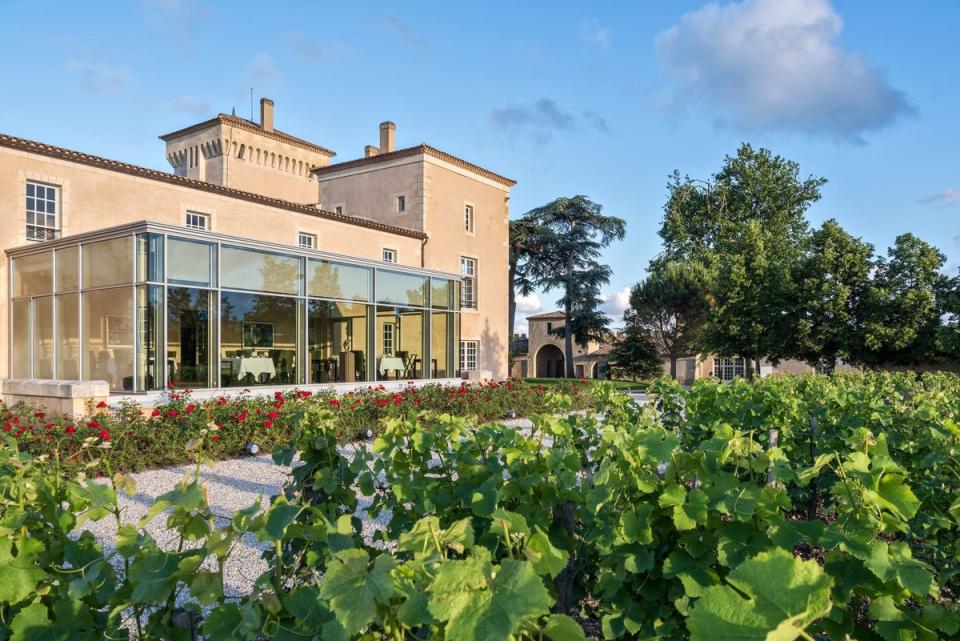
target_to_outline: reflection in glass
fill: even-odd
[[[157,234],[146,233],[137,235],[137,282],[148,281],[159,282],[163,280],[163,236]]]
[[[221,251],[221,271],[222,287],[288,294],[300,294],[301,260],[295,257],[227,246],[222,246]]]
[[[133,251],[132,240],[130,236],[86,244],[82,246],[83,275],[82,280],[84,288],[105,286],[130,283],[133,276]]]
[[[167,280],[171,283],[206,287],[215,286],[216,263],[215,259],[216,249],[214,245],[206,243],[175,238],[168,238],[168,259]]]
[[[133,354],[134,326],[132,292],[130,287],[83,292],[81,308],[83,328],[81,348],[84,355],[83,376],[84,380],[105,380],[113,390],[133,390]]]
[[[53,324],[53,296],[45,296],[34,299],[33,364],[32,378],[49,379],[54,378],[53,367],[54,347]]]
[[[311,300],[308,304],[308,355],[310,363],[310,383],[366,381],[368,322],[368,310],[372,309],[368,305]]]
[[[76,293],[57,295],[56,307],[57,357],[56,377],[62,380],[77,380],[81,379],[79,366],[80,356],[80,344],[79,301],[80,295]]]
[[[169,287],[167,297],[167,348],[165,357],[167,362],[168,380],[189,387],[197,388],[210,386],[212,367],[211,359],[214,353],[211,325],[211,310],[215,300],[211,291],[182,287]]]
[[[12,342],[11,346],[12,360],[12,367],[11,376],[15,379],[22,379],[31,378],[30,343],[30,332],[31,328],[30,313],[31,300],[27,299],[12,301]]]
[[[139,390],[162,389],[164,385],[162,367],[162,361],[158,356],[163,354],[162,333],[162,302],[163,294],[162,287],[157,285],[137,286],[137,337],[138,353],[137,386]]]
[[[424,314],[422,310],[406,307],[378,306],[376,314],[376,346],[377,358],[376,367],[378,380],[399,379],[415,379],[422,378],[425,348],[424,335]]]
[[[447,279],[431,278],[431,284],[432,288],[431,295],[431,307],[438,309],[453,309],[453,303],[454,291],[453,282]]]
[[[53,255],[51,251],[18,257],[13,260],[13,297],[33,296],[51,293],[53,289]]]
[[[428,374],[427,378],[444,378],[453,376],[455,368],[454,359],[455,349],[454,336],[455,314],[443,312],[432,312],[431,317],[431,368]]]
[[[428,284],[428,277],[382,270],[377,270],[376,291],[378,302],[385,303],[397,303],[405,305],[422,306],[426,305],[426,296]]]
[[[79,288],[79,246],[75,245],[56,250],[56,291],[60,292],[75,291]]]
[[[296,299],[284,297],[230,292],[223,292],[221,296],[221,386],[243,386],[297,383],[297,356],[300,345],[300,323],[302,304]]]
[[[307,293],[311,296],[362,301],[370,301],[370,286],[372,270],[368,268],[322,260],[311,259],[308,263],[308,289]]]

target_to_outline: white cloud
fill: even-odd
[[[267,83],[274,82],[280,78],[280,73],[272,57],[266,53],[260,53],[249,68],[247,74],[251,81]]]
[[[191,96],[182,96],[173,100],[170,104],[173,109],[179,111],[192,115],[202,117],[211,113],[212,109],[209,103],[203,99]]]
[[[88,90],[99,92],[121,92],[136,82],[134,76],[126,69],[113,66],[107,63],[101,62],[74,60],[68,60],[65,66],[67,70],[76,74],[79,83]]]
[[[538,313],[544,309],[540,298],[535,292],[527,296],[518,296],[516,300],[516,315],[514,329],[514,333],[523,334],[528,334],[528,326],[527,317]]]
[[[838,41],[844,22],[828,0],[745,0],[722,4],[712,1],[698,10],[683,15],[678,23],[655,36],[655,46],[660,63],[678,85],[674,101],[704,98],[718,108],[724,119],[746,129],[781,129],[860,142],[865,132],[882,128],[912,110],[903,93],[890,85],[883,74],[861,55],[841,50]]]
[[[610,29],[601,25],[596,19],[581,22],[580,32],[581,38],[586,42],[598,45],[604,48],[609,48],[611,41],[612,33]]]
[[[960,203],[960,188],[951,187],[942,191],[925,197],[920,200],[921,203],[934,206],[940,208],[948,207]]]
[[[603,302],[600,308],[611,318],[612,326],[617,327],[622,326],[623,314],[630,305],[630,301],[631,287],[628,286],[616,292],[603,294],[600,297]]]
[[[516,104],[501,108],[495,108],[490,111],[490,121],[494,128],[501,130],[512,136],[527,135],[537,144],[545,144],[551,141],[555,133],[594,130],[601,132],[609,131],[608,125],[602,115],[590,110],[582,111],[579,116],[562,108],[556,101],[548,98],[541,98],[526,104]]]

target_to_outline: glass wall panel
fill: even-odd
[[[50,379],[54,378],[53,363],[54,354],[53,315],[53,296],[34,298],[33,369],[32,377],[40,379]]]
[[[52,251],[18,257],[13,260],[13,297],[32,296],[53,293],[53,272]]]
[[[451,313],[433,312],[431,316],[431,367],[427,374],[427,378],[444,378],[453,376],[455,369],[454,357],[456,352],[454,338],[455,334],[454,325],[457,316]]]
[[[150,233],[146,233],[137,235],[137,282],[147,281],[158,282],[163,281],[163,264],[164,256],[162,235]]]
[[[311,300],[308,304],[308,356],[310,363],[310,383],[344,382],[367,381],[367,344],[369,321],[372,307],[361,304]]]
[[[174,238],[168,238],[168,259],[167,280],[171,283],[204,287],[211,287],[216,285],[216,247],[211,244]]]
[[[378,270],[376,276],[376,291],[378,303],[396,303],[405,305],[422,306],[426,304],[428,281],[427,277],[410,274]]]
[[[80,322],[79,307],[80,295],[76,293],[57,295],[56,327],[57,353],[57,360],[56,377],[62,380],[77,380],[81,379],[80,370]]]
[[[368,268],[322,260],[310,259],[308,263],[308,286],[307,293],[312,296],[362,301],[370,301],[371,278],[372,270]]]
[[[79,289],[79,246],[76,245],[56,250],[56,291],[60,292],[75,291]]]
[[[302,303],[296,299],[284,297],[230,292],[222,292],[221,297],[221,386],[239,386],[293,384],[298,382],[297,365],[300,342]]]
[[[376,367],[378,380],[399,379],[407,380],[422,378],[423,370],[423,359],[425,351],[424,311],[407,307],[378,306],[376,314],[376,350],[377,356]]]
[[[164,353],[162,339],[162,327],[163,319],[162,308],[163,288],[157,285],[137,286],[136,296],[137,300],[137,351],[138,355],[137,374],[137,387],[138,391],[157,389],[162,389],[164,385],[162,366],[162,359],[158,356]]]
[[[133,390],[133,352],[134,338],[133,291],[130,286],[85,292],[82,294],[81,309],[83,331],[81,349],[84,356],[83,380],[106,380],[113,390]]]
[[[301,278],[301,259],[296,257],[233,247],[223,246],[221,250],[221,271],[222,287],[288,294],[299,294]]]
[[[431,278],[431,284],[432,288],[431,295],[431,307],[438,309],[452,309],[454,293],[453,281],[447,279]]]
[[[169,287],[167,297],[167,349],[166,353],[168,380],[187,387],[198,388],[216,384],[213,369],[213,357],[215,353],[215,323],[213,323],[216,300],[214,291],[180,287]]]
[[[83,287],[87,288],[130,283],[133,276],[133,248],[131,235],[119,238],[82,245],[82,252],[83,272],[82,279]]]
[[[30,336],[31,326],[30,311],[31,301],[27,299],[12,301],[12,343],[11,347],[12,361],[11,377],[15,379],[31,378],[31,372],[30,347],[31,343]]]

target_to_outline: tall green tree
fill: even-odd
[[[631,320],[640,327],[653,343],[660,354],[668,357],[670,361],[670,373],[673,378],[677,378],[677,362],[679,358],[699,352],[701,335],[709,313],[707,293],[709,286],[709,271],[699,262],[688,263],[668,262],[652,270],[646,279],[634,287],[631,292],[629,313]]]
[[[558,303],[564,312],[565,324],[556,331],[564,337],[566,376],[574,377],[573,350],[574,342],[582,346],[607,334],[610,320],[599,308],[601,288],[609,282],[612,272],[610,266],[600,263],[601,251],[612,242],[624,239],[626,224],[622,218],[603,215],[601,205],[593,202],[585,196],[579,195],[571,197],[562,197],[523,215],[538,226],[538,240],[542,255],[535,283],[546,291],[558,290],[562,293]]]
[[[543,251],[542,242],[545,236],[545,232],[536,221],[526,216],[509,221],[508,316],[509,330],[507,335],[512,336],[514,332],[517,303],[517,296],[528,296],[535,291],[537,282],[543,271]]]
[[[662,373],[662,358],[655,342],[646,328],[638,322],[632,310],[628,309],[624,315],[624,332],[615,339],[611,348],[610,357],[611,368],[618,377],[637,379],[652,378]]]
[[[908,233],[898,236],[886,256],[877,259],[874,276],[862,312],[864,320],[861,344],[852,356],[855,361],[868,366],[893,365],[910,365],[939,359],[937,342],[942,324],[941,316],[944,310],[944,293],[948,288],[948,278],[939,272],[945,262],[945,256],[935,247]]]
[[[836,220],[829,219],[813,232],[796,276],[797,294],[795,309],[795,356],[813,366],[822,365],[833,366],[840,357],[849,360],[851,354],[857,350],[856,337],[862,333],[860,312],[865,304],[869,291],[874,249],[872,245],[852,236],[842,229]]]
[[[733,157],[727,156],[720,170],[707,181],[699,181],[674,174],[668,186],[669,193],[660,234],[664,242],[664,250],[653,263],[653,267],[672,261],[700,261],[714,273],[713,303],[705,336],[705,347],[721,355],[747,357],[750,361],[749,375],[758,372],[761,358],[775,362],[789,356],[793,339],[791,320],[795,315],[796,285],[793,279],[809,235],[805,213],[811,204],[820,198],[820,187],[826,182],[823,178],[801,176],[798,163],[744,143]]]

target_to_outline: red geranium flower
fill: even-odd
[[[76,430],[75,426],[71,425],[67,425],[65,428],[65,432],[68,434],[72,434],[76,432]]]
[[[273,422],[269,420],[264,420],[262,424],[264,425],[262,426],[266,428],[270,428],[273,426]]]
[[[107,407],[107,403],[104,401],[102,400],[98,402],[96,406],[98,408],[105,408]]]
[[[46,415],[42,412],[37,412],[36,414],[35,412],[35,417],[42,420],[45,416]]]
[[[154,408],[151,413],[151,417],[157,417],[161,416],[161,411],[155,408]]]
[[[105,430],[101,429],[99,433],[99,437],[103,440],[105,441],[109,441],[110,439],[110,433]]]
[[[171,418],[174,418],[178,416],[178,412],[173,409],[169,409],[171,410],[168,410],[166,415]]]
[[[267,414],[267,415],[269,419],[275,419],[279,417],[279,415],[276,411],[272,411]]]
[[[95,421],[91,421],[86,425],[90,428],[95,429],[100,429],[100,425],[99,422]]]
[[[220,440],[220,436],[218,434],[214,434],[212,438],[214,442],[218,442]]]
[[[191,405],[187,405],[185,409],[186,413],[193,413],[196,408],[197,407],[193,404],[189,404]]]

